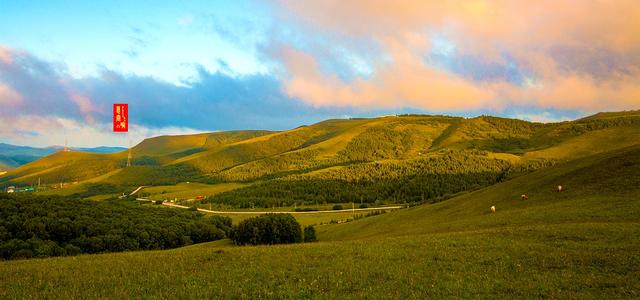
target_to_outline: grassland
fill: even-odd
[[[75,152],[60,152],[10,171],[0,178],[0,185],[31,185],[41,181],[45,184],[73,183],[94,179],[128,188],[144,185],[165,185],[188,181],[205,183],[254,182],[282,178],[295,174],[310,174],[337,166],[344,166],[385,160],[394,161],[413,160],[435,155],[442,150],[481,150],[499,158],[507,157],[511,164],[525,163],[534,159],[560,159],[567,160],[637,144],[640,130],[640,114],[636,111],[600,114],[570,122],[543,124],[510,119],[483,116],[469,119],[439,116],[399,116],[365,119],[330,120],[281,132],[255,131],[232,131],[180,136],[163,136],[148,139],[132,148],[134,168],[125,168],[127,151],[109,154],[98,154]],[[111,174],[116,170],[123,170],[117,174]]]
[[[280,246],[237,247],[223,241],[164,251],[138,252],[5,262],[0,263],[0,298],[326,298],[412,298],[416,299],[449,297],[468,298],[639,298],[640,292],[640,147],[633,146],[564,163],[435,204],[425,205],[341,224],[318,226],[320,243]],[[561,183],[566,190],[558,194],[555,187]],[[521,193],[527,193],[529,200],[520,199]],[[490,213],[489,208],[496,205],[497,213]]]
[[[537,225],[536,226],[421,235],[412,237],[384,237],[372,239],[284,246],[235,247],[215,243],[174,250],[6,262],[1,265],[0,298],[241,298],[247,299],[264,298],[408,298],[423,299],[428,297],[495,298],[637,298],[640,287],[637,254],[640,250],[637,243],[628,243],[640,230],[639,224],[592,224]]]
[[[193,199],[198,196],[211,196],[223,192],[246,186],[248,184],[236,183],[206,184],[200,183],[180,183],[176,185],[147,187],[141,190],[141,194],[148,195],[148,198],[152,200],[172,200],[176,198],[180,200]]]
[[[347,211],[343,211],[339,212],[322,212],[307,214],[293,214],[294,218],[303,226],[312,225],[319,225],[335,223],[342,223],[351,222],[366,217],[368,212],[357,211],[353,212]],[[236,224],[246,219],[262,214],[263,213],[251,214],[240,214],[226,213],[222,215],[232,219],[233,223]]]

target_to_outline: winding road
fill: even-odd
[[[365,211],[388,210],[400,209],[403,206],[385,206],[387,207],[364,208],[345,209],[339,210],[331,210],[309,211],[216,211],[199,208],[196,210],[205,213],[222,214],[264,214],[271,213],[302,214],[332,213],[347,212]],[[163,202],[162,205],[177,208],[188,209],[191,207],[182,205],[174,204],[167,202]],[[136,200],[141,201],[154,201],[149,199],[141,198],[136,198]]]

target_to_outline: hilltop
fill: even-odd
[[[33,147],[12,145],[4,143],[0,143],[0,171],[12,169],[52,154],[59,151],[64,150],[64,147],[56,146],[41,148],[37,148]],[[110,147],[100,146],[102,147],[86,148],[70,148],[74,151],[96,153],[111,153],[125,150],[125,148],[117,147]]]
[[[315,203],[363,202],[376,204],[406,202],[436,202],[459,193],[495,184],[541,168],[595,154],[640,144],[640,114],[636,111],[604,113],[573,121],[547,124],[487,116],[471,118],[419,115],[390,116],[370,119],[334,119],[285,131],[234,131],[175,136],[164,136],[147,139],[132,148],[133,166],[126,168],[127,151],[105,154],[74,152],[59,152],[12,170],[0,178],[0,185],[33,185],[40,180],[47,187],[74,186],[63,193],[89,196],[109,189],[114,194],[132,190],[139,186],[172,185],[183,182],[197,182],[211,184],[237,183],[234,189],[211,195],[207,202],[239,207],[306,204]]]

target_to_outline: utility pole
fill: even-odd
[[[127,162],[126,167],[130,167],[131,165],[132,154],[131,147],[131,141],[129,138],[129,146]]]

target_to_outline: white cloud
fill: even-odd
[[[21,145],[38,146],[43,147],[57,145],[64,145],[66,139],[70,147],[120,146],[127,147],[130,139],[134,146],[146,138],[162,135],[179,135],[200,133],[203,131],[182,127],[173,127],[152,128],[130,123],[130,131],[126,133],[113,133],[111,124],[99,123],[88,125],[72,119],[53,117],[46,117],[27,115],[16,117],[0,117],[0,123],[10,125],[0,128],[0,134],[1,138],[0,142]]]

